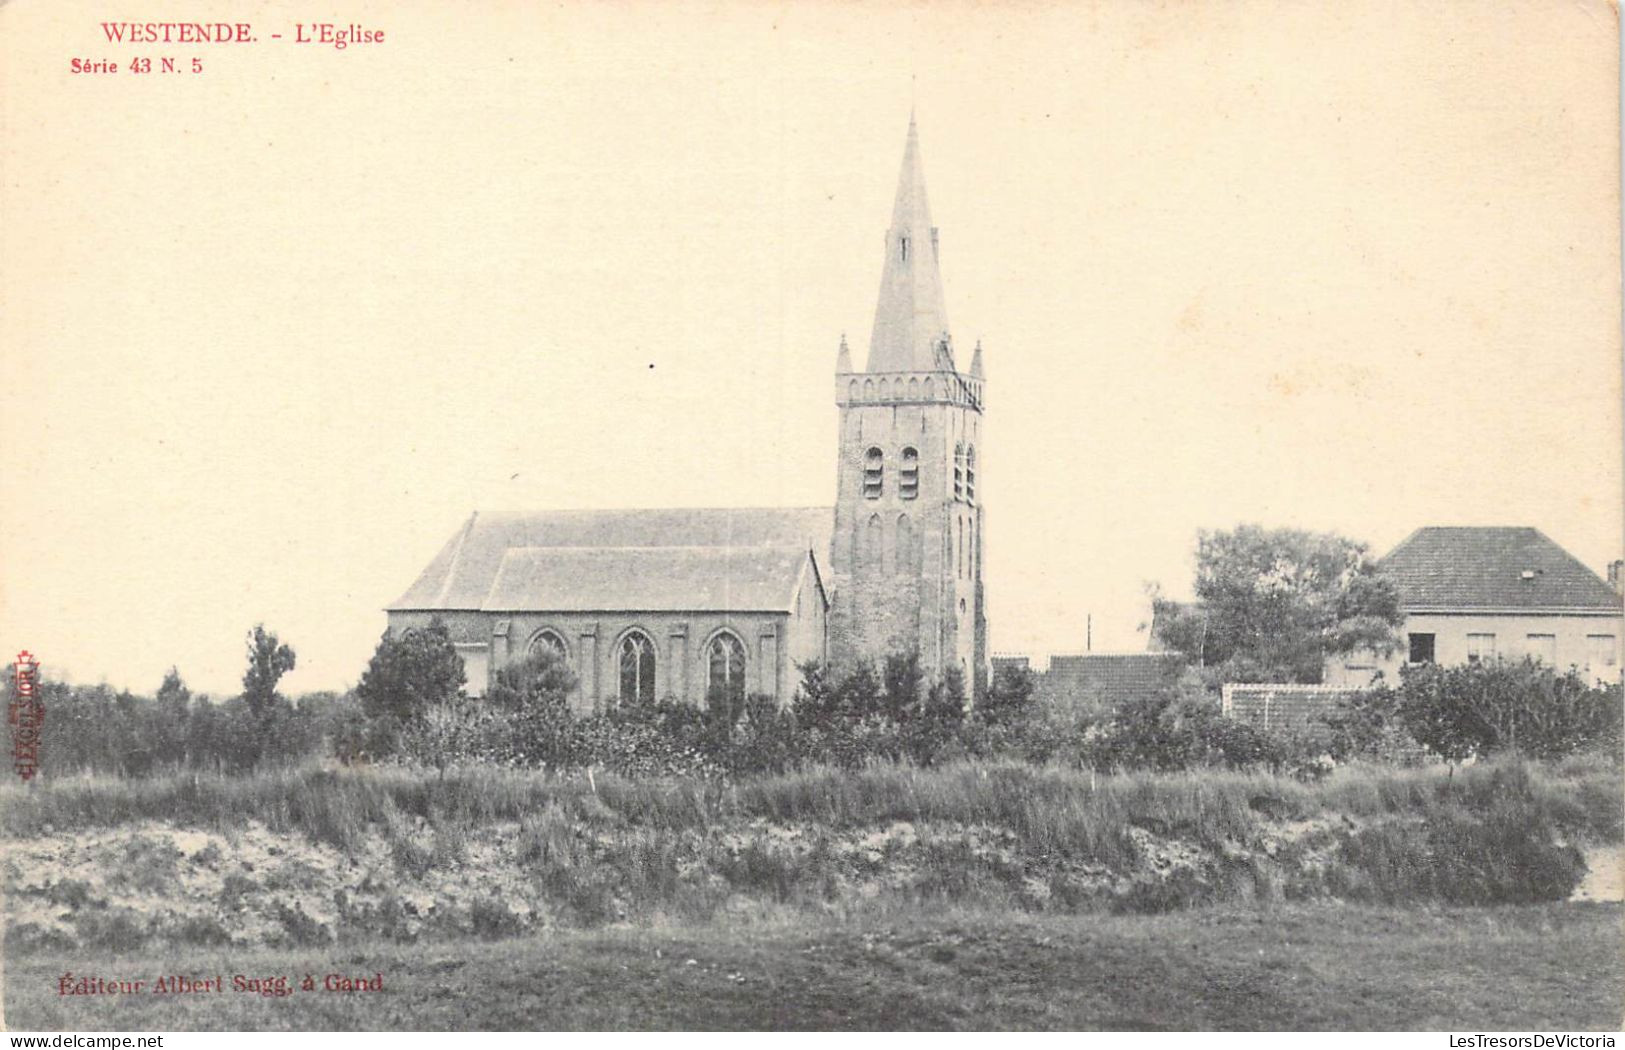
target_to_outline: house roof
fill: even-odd
[[[1402,607],[1408,611],[1572,611],[1621,612],[1621,596],[1596,574],[1537,529],[1529,527],[1424,527],[1416,531],[1381,560],[1378,568],[1396,584]]]
[[[1126,701],[1154,694],[1175,680],[1187,662],[1179,653],[1157,652],[1133,653],[1093,653],[1051,656],[1048,671],[1039,682],[1039,690],[1046,695],[1070,699],[1097,699],[1112,707]]]
[[[786,610],[792,607],[796,585],[809,566],[817,579],[814,551],[827,550],[833,523],[832,508],[688,509],[474,513],[389,610],[621,610],[625,611]]]

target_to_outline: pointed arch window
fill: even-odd
[[[910,243],[909,245],[909,237],[905,234],[899,237],[899,255],[900,261],[908,261]]]
[[[963,443],[957,443],[954,454],[954,476],[953,491],[955,500],[964,500],[965,452]]]
[[[911,519],[907,514],[900,514],[897,519],[893,565],[894,572],[898,575],[906,575],[911,572],[914,562],[914,534]]]
[[[566,646],[563,637],[557,632],[551,629],[543,629],[535,634],[530,640],[527,647],[527,656],[533,659],[548,653],[560,664],[567,663],[568,658]]]
[[[730,711],[741,711],[746,693],[746,654],[744,645],[734,634],[725,631],[716,635],[707,646],[707,702],[714,710],[719,703],[726,702]]]
[[[884,454],[879,447],[870,447],[865,454],[863,481],[863,495],[869,499],[879,499],[883,493]]]
[[[957,564],[959,577],[963,578],[965,574],[966,546],[964,518],[960,518],[957,523],[958,531],[958,551]]]
[[[907,387],[907,398],[912,401],[919,399],[919,381],[917,377],[911,377],[908,382]]]
[[[865,527],[863,562],[873,570],[884,571],[883,526],[879,514],[871,515]]]
[[[899,497],[905,500],[914,500],[918,497],[919,475],[919,455],[917,449],[905,446],[901,453],[901,464],[899,476]]]
[[[974,504],[976,499],[976,474],[975,467],[976,455],[974,445],[970,445],[966,450],[965,465],[965,485],[967,502]]]
[[[653,703],[656,697],[656,654],[654,645],[647,635],[634,629],[625,636],[619,646],[619,697],[622,702]]]
[[[930,401],[934,399],[934,389],[933,380],[928,376],[923,383],[923,400]]]

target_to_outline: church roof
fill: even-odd
[[[1394,582],[1405,610],[1467,611],[1472,610],[1621,612],[1622,597],[1586,566],[1538,530],[1530,527],[1425,527],[1417,530],[1380,561],[1379,570]]]
[[[794,607],[796,590],[807,570],[812,554],[803,547],[656,547],[648,548],[517,548],[507,551],[481,609],[494,612],[592,610],[667,612],[686,611],[788,611]]]
[[[949,366],[940,359],[936,348],[949,332],[937,255],[937,236],[931,220],[916,125],[911,115],[891,224],[886,241],[886,255],[867,363],[868,372],[934,371]]]
[[[390,610],[623,610],[789,610],[810,552],[827,550],[833,524],[831,507],[626,510],[474,513]]]

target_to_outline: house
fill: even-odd
[[[472,515],[388,612],[389,631],[397,635],[441,618],[464,660],[470,693],[483,694],[499,668],[544,645],[565,657],[582,682],[575,702],[585,710],[600,700],[674,698],[698,702],[719,691],[736,697],[759,692],[786,701],[795,690],[794,665],[818,657],[841,673],[894,653],[915,652],[929,680],[956,669],[972,684],[988,661],[982,577],[984,546],[977,470],[986,381],[979,342],[965,372],[956,366],[938,262],[939,233],[930,216],[916,124],[911,117],[881,268],[881,281],[865,368],[856,369],[844,335],[836,353],[834,394],[838,412],[837,493],[834,507],[682,510],[572,511]]]
[[[1407,663],[1461,664],[1497,658],[1533,657],[1561,670],[1577,668],[1596,681],[1620,682],[1621,639],[1625,634],[1621,593],[1536,528],[1524,527],[1426,527],[1417,530],[1378,563],[1379,570],[1396,585],[1404,618],[1401,649],[1386,658],[1367,653],[1329,660],[1324,681],[1330,685],[1367,685],[1380,673],[1387,682],[1397,682],[1399,668]]]

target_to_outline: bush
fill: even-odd
[[[1386,902],[1426,899],[1472,905],[1565,901],[1584,878],[1586,867],[1581,851],[1571,844],[1559,844],[1554,837],[1552,815],[1535,793],[1528,771],[1520,765],[1496,768],[1473,795],[1433,812],[1425,825],[1391,822],[1353,832],[1342,842],[1338,864],[1330,872],[1333,891],[1342,896]]]
[[[1535,757],[1553,758],[1593,749],[1618,754],[1625,741],[1622,731],[1621,685],[1590,686],[1574,668],[1563,674],[1538,661],[1527,658],[1519,661],[1488,661],[1452,667],[1428,664],[1404,666],[1396,702],[1399,719],[1417,741],[1448,761],[1457,762],[1469,757],[1511,751]]]
[[[426,627],[408,630],[398,638],[385,631],[356,689],[356,693],[368,718],[376,721],[390,719],[404,727],[412,726],[421,720],[434,705],[448,701],[461,690],[466,681],[462,660],[457,654],[444,623],[435,617]]]

